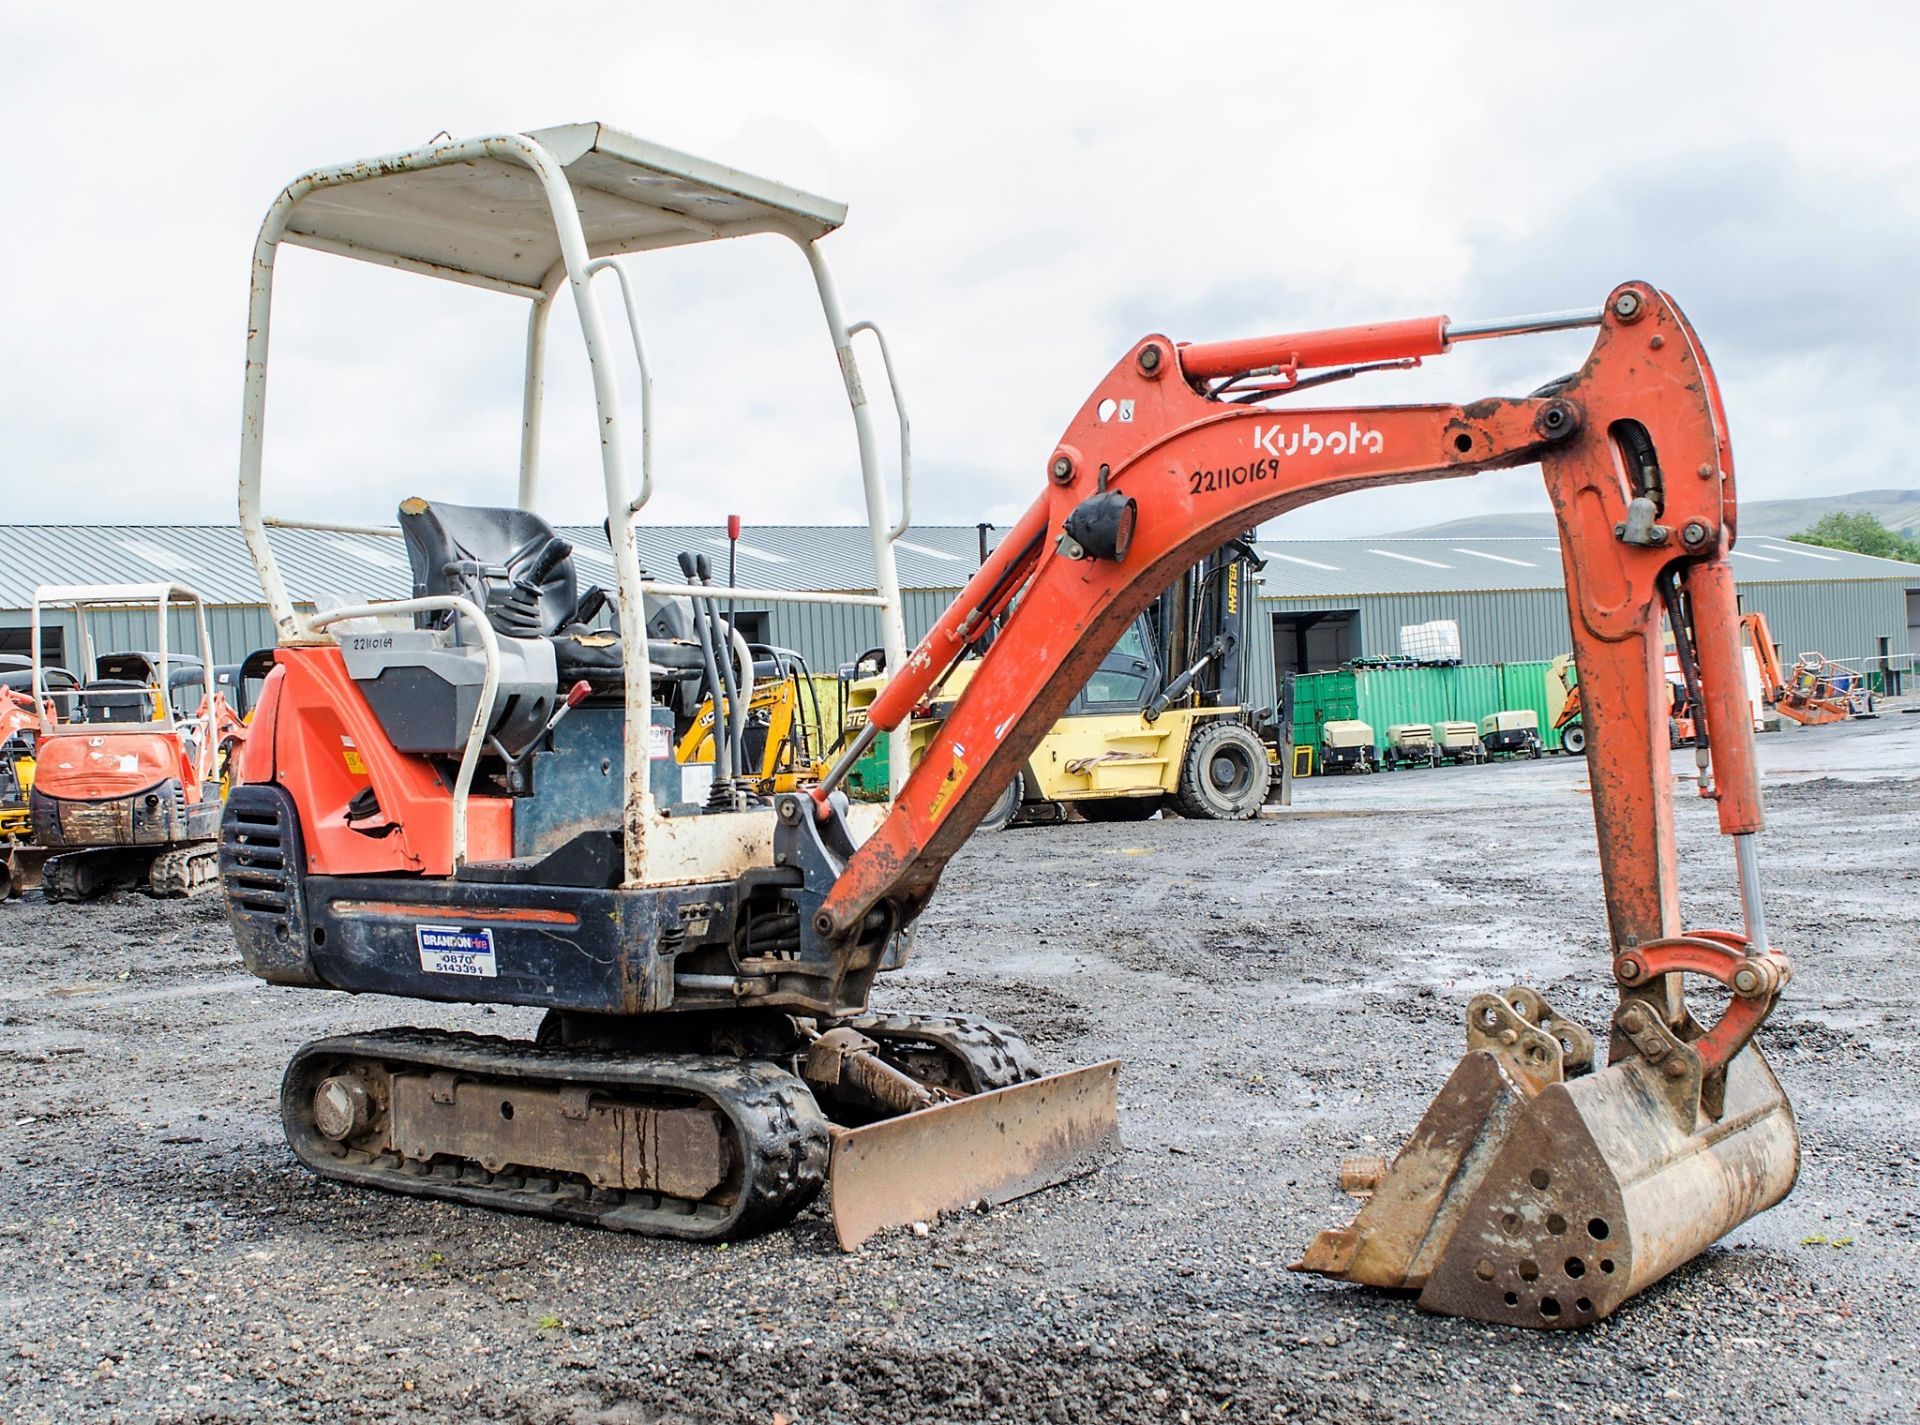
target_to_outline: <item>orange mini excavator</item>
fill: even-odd
[[[203,600],[177,584],[45,586],[36,589],[33,610],[34,695],[42,710],[30,804],[33,839],[49,856],[43,867],[45,890],[51,900],[82,900],[108,889],[139,887],[159,897],[183,896],[212,889],[218,879],[218,836],[223,779],[230,752],[247,733],[211,680],[211,647]],[[72,620],[90,680],[61,693],[55,680],[73,681],[41,661],[42,623],[56,615]],[[94,653],[94,624],[125,627],[130,618],[155,631],[157,652]],[[169,651],[170,624],[186,622],[197,634],[198,656]],[[68,705],[59,722],[52,716],[59,701]]]
[[[1762,823],[1728,554],[1736,528],[1731,454],[1716,383],[1692,328],[1664,292],[1631,281],[1594,310],[1472,326],[1442,317],[1211,344],[1142,337],[1096,385],[1043,464],[1040,495],[870,706],[868,723],[813,788],[667,816],[653,777],[672,761],[672,688],[741,641],[717,624],[691,653],[673,602],[703,591],[642,576],[633,527],[654,481],[643,450],[638,493],[626,478],[622,414],[591,279],[642,249],[754,233],[799,245],[817,284],[854,417],[874,542],[881,628],[897,638],[889,542],[908,526],[888,515],[858,362],[819,250],[840,206],[594,125],[460,140],[303,175],[272,206],[256,247],[241,469],[242,519],[282,634],[223,823],[222,868],[231,922],[250,969],[273,982],[429,999],[547,1007],[546,1025],[525,1042],[418,1028],[352,1033],[299,1048],[281,1091],[285,1132],[302,1162],[341,1182],[649,1233],[713,1239],[773,1226],[827,1188],[841,1243],[975,1199],[1002,1200],[1087,1170],[1114,1149],[1115,1063],[1039,1077],[1017,1037],[973,1017],[871,1014],[875,975],[902,963],[945,867],[1128,624],[1184,569],[1254,523],[1342,491],[1539,464],[1561,525],[1618,999],[1601,1068],[1590,1035],[1517,986],[1470,1001],[1465,1057],[1354,1223],[1311,1244],[1303,1268],[1419,1294],[1427,1308],[1537,1328],[1589,1324],[1788,1192],[1798,1165],[1793,1116],[1753,1039],[1789,976],[1765,934],[1753,843]],[[274,253],[283,241],[492,288],[533,303],[519,503],[486,510],[410,498],[399,508],[414,597],[303,615],[282,585],[259,495]],[[574,550],[535,514],[543,315],[559,290],[571,290],[592,361],[611,550]],[[1586,364],[1532,394],[1453,405],[1298,407],[1300,392],[1358,371],[1412,365],[1464,341],[1578,327],[1597,329]],[[1681,917],[1668,760],[1663,615],[1700,685],[1702,788],[1733,841],[1744,927],[1689,929]],[[996,618],[999,632],[913,772],[896,744],[892,803],[862,810],[838,788],[875,739],[904,730],[916,705]],[[1724,986],[1726,1009],[1703,1025],[1681,992],[1689,974]],[[575,572],[599,565],[617,587],[581,595]]]
[[[31,660],[0,658],[0,901],[40,886],[45,850],[32,842],[29,796],[33,781],[36,743],[43,720],[43,709],[30,694],[33,676]],[[55,711],[51,703],[45,705],[44,716],[51,718]]]

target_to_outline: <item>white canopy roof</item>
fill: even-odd
[[[441,166],[410,168],[380,159],[356,166],[348,181],[327,183],[302,196],[292,207],[284,241],[367,260],[400,265],[425,264],[490,285],[535,289],[560,259],[560,247],[539,179],[531,168],[512,160],[484,158]],[[808,242],[835,229],[845,220],[845,205],[663,147],[601,124],[581,123],[528,132],[562,167],[575,197],[590,254],[599,257],[780,229]]]

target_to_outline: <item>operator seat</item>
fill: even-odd
[[[516,508],[463,506],[413,497],[400,504],[399,519],[412,568],[415,597],[448,594],[466,597],[483,610],[495,631],[505,638],[547,638],[554,646],[559,686],[564,689],[585,678],[597,692],[619,687],[624,677],[619,639],[589,633],[580,620],[581,607],[571,545],[537,514]],[[416,616],[420,627],[447,627],[451,615],[435,613]]]
[[[81,692],[80,701],[85,711],[85,721],[92,723],[140,723],[153,721],[154,690],[147,683],[126,679],[98,679],[85,685]]]
[[[485,613],[494,630],[503,637],[523,638],[551,636],[575,607],[578,595],[570,547],[540,516],[517,508],[468,507],[413,497],[399,505],[399,520],[412,567],[414,596],[455,595],[468,598]],[[450,615],[438,612],[416,616],[420,626],[446,627]]]

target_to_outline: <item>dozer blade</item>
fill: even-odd
[[[1531,996],[1478,996],[1469,1010],[1469,1050],[1350,1227],[1321,1233],[1294,1268],[1370,1285],[1418,1290],[1423,1310],[1548,1330],[1591,1324],[1787,1194],[1798,1172],[1798,1140],[1790,1106],[1759,1050],[1749,1044],[1727,1063],[1723,1084],[1703,1081],[1700,1060],[1688,1044],[1664,1032],[1653,1057],[1627,1050],[1605,1069],[1567,1080],[1591,1040]]]
[[[0,900],[39,888],[43,885],[43,866],[51,853],[48,848],[35,845],[14,843],[7,846],[0,858]]]
[[[849,1252],[884,1228],[933,1219],[938,1213],[978,1201],[1001,1204],[1091,1172],[1119,1152],[1116,1086],[1120,1060],[1112,1060],[937,1105],[859,1128],[833,1130],[828,1180],[838,1245]]]

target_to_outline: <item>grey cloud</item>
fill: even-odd
[[[1918,172],[1883,179],[1810,167],[1776,144],[1748,144],[1616,168],[1522,233],[1476,230],[1471,240],[1476,259],[1463,293],[1491,309],[1526,310],[1565,304],[1566,292],[1601,293],[1624,278],[1645,277],[1672,293],[1693,318],[1710,352],[1789,362],[1823,354],[1910,378],[1920,370],[1912,333],[1920,308],[1920,216],[1911,197]]]

